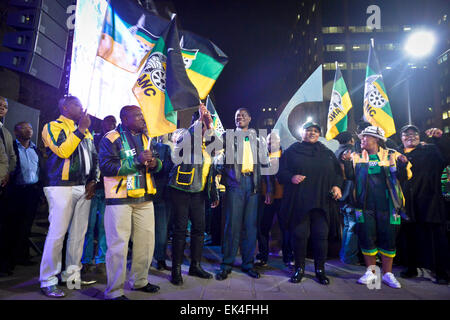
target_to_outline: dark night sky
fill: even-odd
[[[294,12],[297,1],[256,1],[252,0],[244,1],[174,1],[175,6],[182,29],[188,30],[196,33],[211,40],[228,55],[229,61],[212,90],[214,101],[222,120],[226,126],[233,126],[233,111],[239,107],[247,107],[254,111],[263,107],[277,106],[292,96],[296,89],[283,88],[284,79],[289,72],[289,61],[284,55],[290,32],[294,25],[296,16]]]

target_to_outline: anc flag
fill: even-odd
[[[193,85],[187,76],[179,44],[179,37],[176,25],[176,19],[174,17],[165,31],[161,36],[148,56],[141,73],[136,83],[132,89],[142,109],[147,126],[149,136],[153,137],[172,132],[177,128],[177,118],[176,111],[192,107],[198,106],[200,102],[197,90]]]
[[[384,84],[381,72],[374,48],[373,39],[369,51],[369,55],[366,73],[364,92],[364,116],[365,120],[375,126],[381,127],[385,132],[386,138],[396,133],[393,117],[389,101]]]
[[[207,109],[210,113],[213,121],[213,126],[216,132],[220,135],[222,135],[225,131],[225,130],[220,119],[216,110],[208,94],[206,104]]]
[[[198,91],[200,99],[205,99],[211,90],[227,62],[229,58],[214,43],[193,33],[186,31],[181,31],[180,34],[181,41],[180,45],[188,76]]]
[[[329,108],[327,124],[327,128],[326,139],[330,140],[337,136],[340,133],[347,130],[348,112],[352,107],[352,105],[349,94],[340,69],[336,61],[336,70],[334,82],[331,97]]]
[[[146,55],[155,45],[163,31],[167,28],[169,21],[151,13],[130,0],[110,0],[104,24],[102,35],[97,55],[123,69],[134,73],[138,71]],[[205,99],[228,61],[228,57],[212,42],[191,32],[185,31],[180,31],[180,45],[185,66],[189,77],[199,93],[201,99]]]

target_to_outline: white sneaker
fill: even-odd
[[[368,269],[364,275],[356,282],[360,284],[366,285],[370,283],[375,283],[377,279],[377,275],[374,273],[373,273],[371,269]]]
[[[389,272],[387,273],[385,273],[382,278],[383,283],[384,283],[390,287],[399,289],[400,287],[401,289],[401,285],[395,277],[393,273]]]

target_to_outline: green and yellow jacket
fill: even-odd
[[[80,132],[77,128],[74,121],[62,115],[56,120],[48,123],[43,127],[42,136],[47,155],[46,168],[46,186],[67,186],[84,185],[88,182],[94,180],[98,182],[99,178],[98,155],[93,142],[93,137],[87,129],[85,133]],[[87,167],[88,173],[85,172]]]
[[[141,134],[137,139],[133,139],[132,134],[125,128],[119,125],[115,130],[111,131],[104,136],[100,142],[99,151],[99,157],[100,169],[104,177],[105,197],[107,205],[112,205],[138,203],[148,201],[152,201],[156,192],[156,187],[154,179],[151,173],[155,173],[160,171],[162,167],[162,161],[157,158],[157,166],[151,170],[148,169],[138,161],[138,156],[148,144],[148,138],[145,134]],[[137,146],[134,140],[140,140]]]

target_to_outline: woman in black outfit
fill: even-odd
[[[293,238],[295,265],[295,271],[290,281],[296,283],[300,282],[304,276],[307,241],[311,234],[316,276],[321,284],[328,285],[330,279],[326,276],[324,266],[328,249],[328,238],[331,208],[337,204],[333,201],[342,197],[340,187],[343,181],[342,172],[334,153],[318,140],[321,132],[320,126],[313,122],[306,122],[302,129],[302,142],[297,142],[290,146],[281,156],[278,178],[285,188],[285,193],[282,205],[283,223],[290,228]]]

